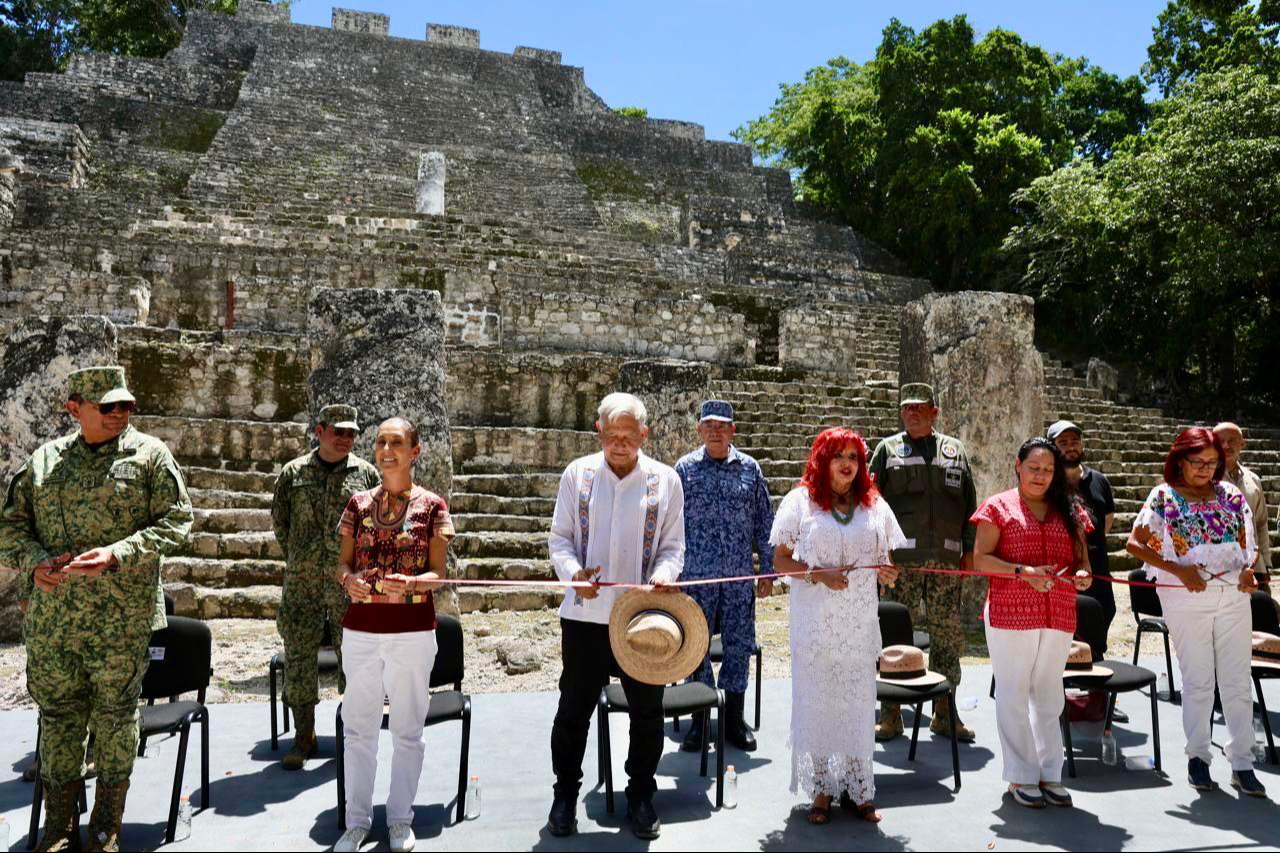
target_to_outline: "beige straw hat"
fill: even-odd
[[[1280,636],[1254,630],[1252,634],[1252,656],[1251,661],[1252,665],[1273,669],[1280,670]]]
[[[1114,671],[1108,667],[1094,664],[1091,646],[1086,642],[1073,639],[1070,652],[1063,674],[1063,678],[1094,677],[1106,678],[1113,675]]]
[[[877,680],[887,684],[908,687],[929,687],[942,683],[947,678],[940,673],[927,670],[923,651],[915,646],[903,645],[893,645],[884,648],[879,658]]]
[[[623,671],[640,682],[657,686],[662,686],[680,681],[691,675],[701,664],[709,650],[709,631],[703,611],[694,599],[682,592],[662,592],[634,589],[626,592],[615,601],[610,615],[609,638],[614,657]]]

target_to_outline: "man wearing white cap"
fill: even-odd
[[[676,581],[683,569],[685,544],[683,488],[676,471],[641,452],[649,433],[644,402],[629,394],[612,393],[600,403],[596,425],[603,451],[573,461],[562,474],[548,545],[557,576],[565,583],[592,584],[567,587],[561,610],[563,672],[559,681],[560,698],[551,736],[552,761],[556,779],[547,828],[552,835],[567,836],[576,831],[576,807],[582,776],[582,766],[591,719],[601,690],[612,675],[619,675],[630,709],[630,740],[626,771],[630,779],[626,792],[633,832],[642,839],[658,838],[661,825],[651,802],[656,788],[655,775],[663,744],[663,688],[638,681],[619,669],[610,645],[608,623],[619,589],[594,585],[602,582],[665,585]]]

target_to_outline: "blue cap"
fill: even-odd
[[[712,420],[730,423],[734,422],[734,414],[732,405],[726,400],[708,400],[703,403],[701,407],[700,421]]]

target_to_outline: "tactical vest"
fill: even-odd
[[[927,462],[918,445],[904,432],[885,439],[885,469],[877,486],[892,509],[907,540],[907,546],[893,551],[894,559],[901,564],[942,562],[958,566],[963,555],[963,529],[968,520],[963,485],[964,477],[968,472],[967,458],[962,444],[956,439],[935,432],[936,448],[934,458]]]

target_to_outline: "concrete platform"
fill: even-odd
[[[808,826],[800,797],[789,793],[789,681],[766,681],[761,750],[748,756],[731,748],[728,759],[740,772],[738,808],[715,811],[713,781],[697,775],[697,756],[678,752],[678,735],[670,731],[660,770],[656,805],[665,827],[658,842],[643,843],[631,836],[621,795],[618,815],[606,815],[603,790],[595,787],[595,737],[589,739],[579,835],[569,839],[553,839],[543,828],[551,796],[549,733],[556,694],[490,694],[475,696],[471,770],[482,779],[482,815],[459,826],[453,819],[460,725],[446,724],[427,730],[428,756],[418,797],[415,826],[419,850],[1013,850],[1272,850],[1280,848],[1280,805],[1241,797],[1228,787],[1229,769],[1220,756],[1211,769],[1222,790],[1202,795],[1186,785],[1180,707],[1159,702],[1165,775],[1102,765],[1096,739],[1077,729],[1077,780],[1066,780],[1075,797],[1075,809],[1030,811],[1014,805],[1004,794],[992,702],[986,696],[990,668],[967,668],[961,696],[979,696],[978,707],[964,716],[978,733],[977,743],[960,748],[964,787],[953,794],[948,743],[923,733],[916,762],[907,761],[907,738],[876,749],[878,797],[885,821],[876,828],[838,812],[828,827]],[[199,753],[193,737],[184,786],[196,808],[191,838],[166,850],[322,850],[337,840],[332,702],[320,706],[321,756],[300,773],[285,773],[270,750],[268,709],[263,703],[212,707],[212,805],[202,812],[198,793]],[[159,755],[138,760],[127,810],[125,849],[150,851],[161,847],[178,742],[173,738],[156,743]],[[18,778],[34,747],[35,712],[0,713],[0,809],[12,827],[13,848],[24,850],[32,787]],[[1126,755],[1151,754],[1149,700],[1132,693],[1120,701],[1134,722],[1118,732]],[[626,718],[613,717],[616,785],[626,785],[622,769],[626,738]],[[384,800],[391,742],[384,734],[375,804]],[[383,808],[378,805],[370,850],[387,850]],[[1267,765],[1256,768],[1275,798],[1280,799],[1280,767]],[[1267,705],[1280,710],[1280,680],[1267,684]],[[1272,710],[1272,727],[1280,732],[1280,713]]]

